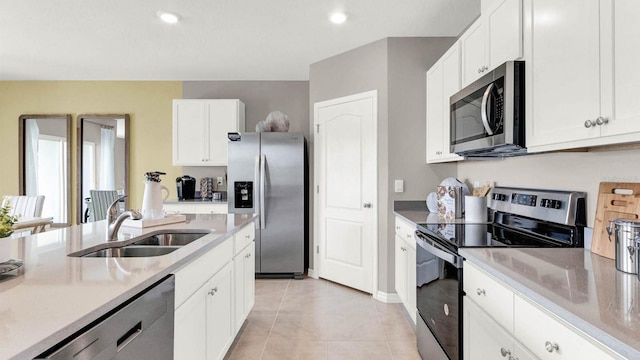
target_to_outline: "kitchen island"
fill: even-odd
[[[175,229],[206,230],[209,234],[164,256],[128,258],[93,258],[71,257],[66,255],[106,242],[106,221],[100,221],[47,232],[23,238],[0,240],[0,254],[4,257],[24,260],[24,266],[17,270],[0,275],[0,359],[30,359],[58,343],[151,285],[215,248],[236,234],[241,228],[254,220],[254,215],[222,215],[200,214],[187,216],[187,222],[147,228],[121,227],[118,234],[120,241],[160,230]]]

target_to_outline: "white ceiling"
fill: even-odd
[[[480,0],[165,0],[0,0],[0,80],[308,80],[309,64],[386,37],[443,36],[457,36],[480,12]],[[181,22],[174,25],[163,24],[156,16],[158,10],[173,11],[181,16]],[[349,17],[345,24],[336,27],[328,21],[329,14],[337,10],[345,11]]]

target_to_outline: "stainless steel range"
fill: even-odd
[[[462,297],[465,296],[462,285],[463,259],[458,253],[459,247],[584,247],[584,228],[586,221],[585,200],[586,194],[582,192],[496,187],[491,194],[492,223],[486,224],[433,222],[418,224],[418,230],[415,234],[417,249],[416,257],[417,303],[418,313],[416,329],[418,345],[418,349],[423,359],[444,359],[455,360],[462,359]]]

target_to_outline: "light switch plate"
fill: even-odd
[[[396,179],[395,182],[395,191],[396,193],[400,193],[404,191],[404,181],[401,179]]]

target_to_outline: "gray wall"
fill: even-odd
[[[372,90],[378,90],[378,208],[379,225],[378,285],[380,292],[395,293],[394,272],[393,200],[401,199],[423,199],[445,177],[455,175],[455,165],[426,165],[425,100],[426,96],[425,73],[454,41],[454,38],[387,38],[312,64],[310,68],[310,124],[313,125],[313,103]],[[396,194],[393,190],[393,179],[405,179],[405,192]]]

